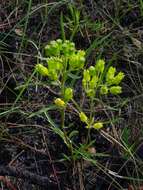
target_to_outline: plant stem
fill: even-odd
[[[88,129],[87,137],[86,141],[88,145],[88,141],[89,143],[91,140],[90,134],[92,121],[93,114],[94,100],[92,96],[90,99],[90,112],[89,121],[90,125]]]
[[[63,72],[63,76],[61,82],[61,96],[63,100],[64,98],[65,85],[67,74],[67,58],[65,61],[65,66]],[[67,136],[66,130],[64,129],[65,125],[65,113],[66,107],[62,109],[61,112],[61,127],[63,131],[65,138],[66,143],[69,147],[70,144],[68,139]]]

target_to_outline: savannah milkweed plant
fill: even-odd
[[[116,68],[112,66],[108,67],[103,59],[97,60],[95,64],[85,69],[85,51],[81,50],[77,50],[74,43],[67,40],[63,41],[60,39],[49,42],[49,44],[45,46],[45,54],[46,58],[44,63],[40,63],[35,66],[37,72],[44,77],[47,77],[47,80],[53,81],[57,83],[59,87],[59,97],[53,99],[53,103],[57,106],[61,115],[61,125],[58,130],[60,130],[60,136],[63,135],[62,137],[66,145],[70,148],[71,152],[73,151],[74,147],[74,143],[72,140],[73,134],[77,135],[78,131],[69,133],[65,126],[65,116],[66,110],[70,103],[71,102],[75,107],[78,113],[78,116],[88,130],[92,128],[98,130],[104,127],[104,122],[95,120],[94,113],[93,109],[95,104],[96,98],[98,96],[103,96],[111,94],[116,96],[122,92],[122,88],[120,84],[125,76],[123,72],[117,73]],[[82,77],[82,88],[89,102],[90,108],[90,115],[86,114],[80,106],[74,99],[74,88],[70,85],[69,81],[73,81],[72,76],[74,75],[78,75],[77,79],[78,78]]]

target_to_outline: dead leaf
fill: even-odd
[[[18,36],[22,36],[23,34],[23,33],[22,29],[17,28],[16,30],[15,28],[15,32]]]

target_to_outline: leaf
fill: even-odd
[[[129,138],[131,133],[131,129],[128,128],[124,128],[122,134],[121,139],[122,137],[123,142],[127,145],[126,146],[130,147],[130,145]]]
[[[51,127],[55,127],[55,128],[58,128],[58,125],[55,124],[55,122],[52,119],[47,112],[44,112],[45,116],[46,116],[46,118],[47,118],[48,122],[51,124]],[[53,129],[53,128],[52,129]]]
[[[78,135],[79,131],[75,130],[73,131],[69,134],[69,139],[73,138],[74,136]]]
[[[19,112],[19,107],[15,107],[10,109],[0,113],[0,117],[1,116],[7,115],[11,113],[15,113]]]
[[[82,76],[78,76],[74,74],[70,73],[68,73],[68,76],[73,79],[80,79],[81,77]]]
[[[16,27],[15,32],[18,36],[22,36],[24,34],[22,29],[17,28]]]
[[[70,157],[63,153],[62,156],[63,154],[63,159],[60,161],[65,161],[66,160],[71,161],[71,158]]]
[[[48,121],[51,125],[50,128],[52,129],[55,134],[59,135],[67,146],[68,148],[69,146],[67,142],[67,136],[66,138],[64,132],[60,129],[58,125],[56,124],[55,123],[49,115],[49,114],[45,112],[45,115]]]
[[[29,118],[31,118],[35,116],[41,115],[41,114],[45,113],[50,110],[54,110],[58,108],[54,105],[50,105],[49,107],[45,107],[36,112],[35,112],[30,115],[29,114]]]

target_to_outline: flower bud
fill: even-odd
[[[63,67],[63,60],[61,58],[55,57],[50,57],[52,58],[47,58],[46,62],[47,61],[49,71],[52,70],[56,70],[54,71],[58,70],[61,70]]]
[[[49,72],[47,68],[41,64],[37,64],[35,68],[37,72],[43,76],[48,76],[49,74]]]
[[[75,51],[75,44],[74,43],[69,41],[70,40],[66,40],[62,45],[62,53],[66,56],[68,56],[74,53]]]
[[[96,64],[95,66],[96,72],[101,73],[103,73],[105,65],[105,61],[103,59],[99,59]]]
[[[95,74],[95,67],[94,66],[90,66],[89,68],[89,72],[90,76],[94,76]]]
[[[113,82],[116,86],[117,85],[122,81],[125,76],[123,72],[120,72],[114,77]]]
[[[111,66],[111,68],[110,66],[106,75],[106,81],[108,85],[114,84],[113,83],[114,77],[116,70],[116,68],[115,68]]]
[[[116,95],[122,93],[122,88],[119,86],[114,86],[110,87],[110,92],[111,94]]]
[[[86,113],[81,112],[79,115],[81,121],[87,123],[88,119],[86,115],[84,114]]]
[[[89,81],[89,85],[90,89],[94,89],[95,88],[98,81],[98,77],[97,76],[93,76],[91,80]]]
[[[56,98],[54,102],[58,107],[64,108],[65,106],[65,102],[60,98]]]
[[[58,39],[59,40],[54,41],[56,40],[51,41],[50,44],[46,45],[45,48],[45,52],[46,56],[49,56],[47,57],[52,56],[59,56],[61,51],[62,45],[62,40]]]
[[[95,90],[93,89],[90,89],[86,90],[86,93],[88,97],[94,97],[95,95]]]
[[[103,127],[103,123],[99,122],[98,122],[94,124],[93,127],[93,128],[98,130],[102,128]]]
[[[64,97],[65,101],[68,101],[72,99],[73,97],[73,89],[69,88],[66,88],[65,90]]]
[[[74,70],[82,69],[84,65],[85,61],[85,52],[81,50],[77,51],[77,53],[73,53],[72,56],[69,57],[69,64],[71,69]]]
[[[84,70],[83,76],[84,75],[83,77],[86,82],[90,81],[90,77],[89,70]]]
[[[102,85],[104,86],[101,86],[100,90],[100,94],[103,95],[108,94],[108,89],[106,85]]]
[[[62,40],[60,39],[58,39],[56,40],[58,44],[62,45]]]

